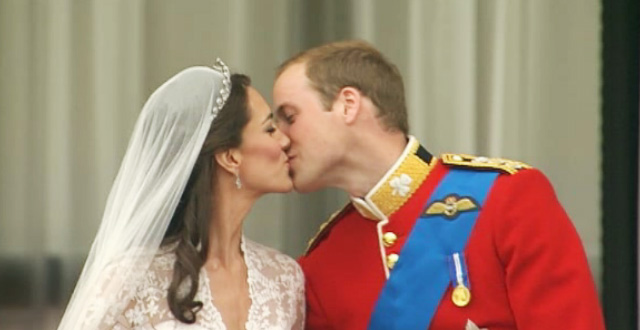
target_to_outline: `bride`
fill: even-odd
[[[250,84],[249,78],[238,74],[230,75],[228,68],[219,59],[213,68],[201,67],[188,68],[168,80],[153,93],[142,109],[120,169],[109,196],[102,221],[81,276],[58,329],[302,329],[304,322],[304,278],[294,259],[245,238],[242,233],[243,221],[256,199],[268,192],[289,192],[292,188],[285,151],[290,141],[274,127],[268,104]]]

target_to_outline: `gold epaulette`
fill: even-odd
[[[457,166],[468,167],[480,169],[495,169],[510,174],[514,174],[523,169],[529,169],[532,167],[522,162],[499,158],[480,157],[462,154],[442,154],[441,157],[443,164]]]
[[[353,204],[349,203],[332,214],[326,221],[321,224],[318,231],[315,236],[310,239],[306,250],[304,254],[305,256],[314,249],[318,244],[323,237],[327,234],[329,230],[341,216],[342,215],[349,210],[352,205]]]

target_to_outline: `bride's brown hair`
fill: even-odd
[[[212,193],[215,182],[217,164],[214,157],[215,153],[239,147],[242,141],[242,131],[249,120],[249,115],[247,89],[251,83],[250,78],[240,74],[232,74],[231,79],[231,90],[228,99],[212,123],[200,153],[163,239],[162,245],[174,247],[176,258],[173,269],[173,276],[168,291],[168,305],[173,315],[181,322],[191,324],[196,321],[196,313],[202,308],[203,303],[195,300],[199,282],[199,272],[207,259],[209,247],[209,223],[212,210],[215,206],[212,202]]]

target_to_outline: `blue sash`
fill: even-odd
[[[469,237],[487,194],[498,174],[497,172],[488,172],[452,169],[442,180],[430,198],[416,222],[400,253],[399,258],[381,292],[374,310],[368,329],[427,329],[444,294],[451,280],[448,258],[455,253],[463,253]],[[426,215],[425,211],[433,202],[442,201],[453,194],[462,197],[467,197],[475,202],[478,209],[458,212],[453,218],[442,214]]]

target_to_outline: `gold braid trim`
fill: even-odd
[[[514,174],[521,170],[533,168],[530,165],[517,161],[499,158],[480,157],[463,154],[443,154],[441,157],[443,164],[449,165],[467,167],[482,169],[495,169],[510,174]]]
[[[304,255],[306,255],[312,251],[318,244],[320,240],[328,231],[337,220],[345,213],[350,209],[351,203],[349,203],[337,211],[332,214],[326,221],[321,224],[319,228],[317,233],[309,240],[306,251],[305,251]]]

